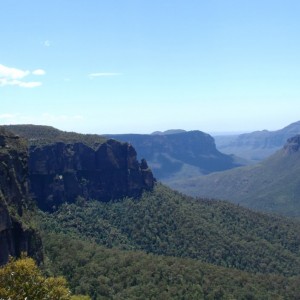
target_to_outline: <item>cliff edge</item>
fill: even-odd
[[[41,241],[35,230],[25,225],[22,219],[24,211],[28,205],[30,200],[28,194],[28,155],[26,142],[18,137],[0,128],[0,265],[5,264],[8,260],[9,256],[14,256],[18,257],[22,252],[26,252],[30,256],[34,256],[39,262],[42,258],[41,249]]]
[[[60,142],[40,147],[36,146],[30,147],[29,172],[31,191],[38,205],[41,209],[50,211],[55,209],[64,202],[74,202],[80,197],[102,201],[108,201],[112,199],[119,199],[125,197],[137,197],[141,195],[144,190],[151,190],[154,185],[155,179],[145,160],[138,162],[136,150],[129,143],[122,143],[115,140],[109,140],[99,145],[96,149],[80,142],[68,144]]]

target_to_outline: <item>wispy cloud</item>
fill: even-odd
[[[44,75],[47,73],[45,71],[41,69],[36,69],[38,70],[35,70],[31,73],[34,75],[39,75],[37,76]]]
[[[45,40],[42,44],[46,47],[50,47],[51,46],[51,42],[49,40]]]
[[[1,64],[0,65],[0,86],[16,86],[26,88],[32,88],[37,87],[42,85],[42,83],[41,82],[33,81],[24,81],[24,78],[30,75],[37,75],[39,76],[47,74],[44,70],[40,69],[34,70],[35,71],[23,70],[19,69],[5,66]]]
[[[92,79],[98,77],[105,77],[118,76],[122,75],[121,73],[111,72],[101,72],[97,73],[92,73],[88,75],[90,79],[91,78]]]

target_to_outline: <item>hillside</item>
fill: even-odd
[[[289,216],[300,217],[300,165],[299,136],[289,139],[283,149],[280,150],[269,158],[258,164],[209,175],[181,181],[171,182],[170,186],[187,194],[200,197],[207,197],[227,200],[256,210],[278,213]]]
[[[275,131],[270,131],[266,130],[258,131],[253,132],[239,135],[227,136],[214,136],[217,148],[222,152],[228,154],[233,154],[239,157],[246,159],[250,161],[255,162],[259,161],[273,154],[278,150],[283,147],[287,139],[296,135],[296,134],[300,134],[300,121],[298,121],[289,125],[282,129]]]
[[[92,299],[126,299],[130,298],[181,299],[292,299],[299,294],[300,256],[299,250],[300,240],[300,223],[277,217],[273,217],[253,212],[222,201],[198,200],[186,197],[158,184],[153,191],[145,193],[141,199],[125,199],[108,203],[83,201],[76,204],[65,204],[55,213],[40,213],[38,219],[43,237],[47,260],[47,270],[66,276],[74,292],[92,295]]]
[[[151,135],[130,134],[118,135],[109,135],[106,137],[114,138],[118,140],[131,143],[137,151],[139,157],[146,159],[156,178],[164,182],[168,180],[185,178],[233,168],[242,165],[235,157],[221,153],[216,148],[213,138],[209,135],[200,131],[178,132],[178,130],[171,130],[171,131],[155,133]]]
[[[300,276],[286,277],[276,274],[254,274],[234,269],[230,269],[216,266],[192,259],[149,254],[139,251],[127,251],[116,249],[109,249],[100,245],[61,234],[47,234],[45,238],[45,246],[48,260],[47,269],[55,274],[62,274],[67,278],[73,292],[90,295],[93,300],[128,299],[188,300],[231,299],[247,300],[249,299],[296,300],[300,292],[299,284]]]
[[[72,236],[85,237],[107,247],[131,250],[141,250],[149,253],[179,257],[187,257],[231,268],[235,268],[252,272],[273,273],[288,275],[298,275],[300,270],[300,258],[299,254],[300,238],[300,224],[277,217],[271,217],[248,210],[222,201],[196,200],[179,194],[159,184],[153,192],[144,193],[143,198],[136,200],[128,198],[121,201],[105,203],[97,201],[63,205],[58,211],[51,214],[43,214],[41,218],[44,230],[54,232],[61,232]]]

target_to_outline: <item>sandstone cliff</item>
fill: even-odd
[[[135,148],[139,156],[145,158],[149,164],[156,178],[167,184],[174,179],[184,179],[191,176],[207,174],[233,168],[241,165],[239,161],[236,161],[236,158],[219,152],[216,148],[214,140],[210,135],[200,131],[188,131],[173,130],[165,132],[152,134],[153,135],[132,134],[108,135],[108,137],[112,137],[121,141],[130,142]]]
[[[30,147],[30,153],[29,168],[31,191],[39,207],[44,210],[52,210],[56,208],[64,202],[72,202],[81,197],[88,199],[95,199],[101,201],[107,201],[113,199],[118,199],[124,197],[138,197],[145,190],[152,190],[154,183],[154,179],[152,173],[144,159],[140,164],[137,160],[137,155],[135,150],[129,143],[123,143],[113,140],[109,140],[101,144],[95,149],[80,142],[67,144],[67,143],[60,142],[43,146],[34,146]]]
[[[7,132],[0,128],[0,265],[5,264],[8,260],[8,256],[18,256],[23,252],[27,252],[29,256],[34,256],[41,261],[41,242],[39,237],[34,230],[23,224],[22,219],[24,208],[29,204],[28,189],[28,160],[27,145],[22,139]]]
[[[300,148],[300,135],[296,135],[296,136],[289,138],[284,146],[284,153],[286,154],[290,154],[294,153],[299,152]]]

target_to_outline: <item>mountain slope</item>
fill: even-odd
[[[139,199],[123,199],[111,202],[88,201],[75,204],[65,204],[53,214],[41,213],[38,218],[44,242],[47,260],[47,270],[63,275],[67,278],[74,292],[88,294],[94,299],[283,299],[296,299],[300,291],[299,283],[300,277],[300,222],[261,214],[222,201],[200,200],[189,198],[158,184],[153,191],[147,192]]]
[[[299,136],[289,139],[283,149],[262,162],[256,165],[238,168],[223,172],[181,181],[173,182],[170,186],[187,194],[195,196],[223,199],[257,210],[279,213],[289,216],[300,217],[300,153],[299,149],[300,141]]]
[[[196,200],[179,194],[161,185],[157,185],[154,191],[145,193],[141,199],[125,199],[115,202],[102,203],[98,201],[81,203],[80,207],[74,204],[65,204],[56,212],[52,214],[42,214],[40,220],[43,230],[56,233],[61,232],[69,235],[94,241],[104,246],[130,250],[139,250],[155,254],[191,258],[217,265],[240,269],[251,272],[274,273],[288,276],[295,275],[300,275],[300,255],[299,251],[300,241],[300,222],[291,221],[278,217],[272,217],[251,211],[222,201]]]
[[[238,270],[215,266],[192,259],[171,257],[149,254],[139,251],[127,251],[116,249],[109,249],[99,245],[61,234],[47,234],[45,238],[45,246],[49,264],[47,266],[53,273],[63,275],[67,278],[73,292],[90,295],[93,300],[100,299],[104,300],[115,299],[156,299],[160,300],[221,299],[237,299],[242,300],[253,299],[296,300],[300,292],[299,280],[300,276],[286,277],[276,274],[254,274]]]
[[[196,175],[200,175],[233,168],[240,165],[233,156],[226,155],[218,151],[215,146],[213,138],[209,135],[199,131],[191,131],[187,132],[179,132],[170,134],[166,133],[147,135],[132,134],[116,135],[108,135],[108,137],[131,143],[135,148],[140,158],[145,158],[157,179],[164,181],[176,178],[184,178]]]
[[[251,161],[256,162],[261,160],[273,154],[278,150],[283,147],[287,139],[296,135],[300,133],[300,121],[298,121],[289,125],[282,129],[275,131],[269,131],[265,130],[233,136],[215,136],[215,141],[218,149],[224,153],[231,154],[244,158]]]

